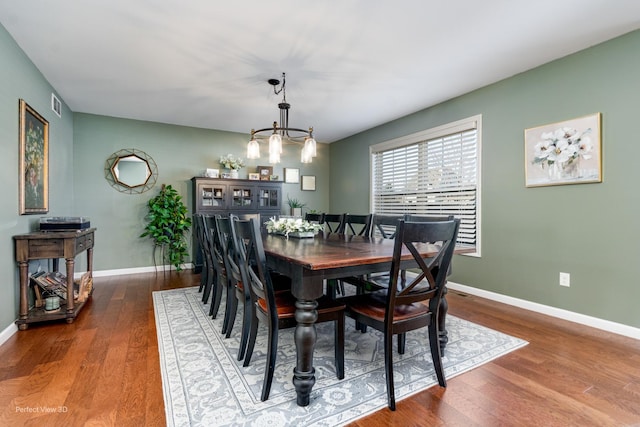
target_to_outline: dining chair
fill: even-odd
[[[201,272],[201,288],[203,292],[202,301],[207,304],[211,293],[215,293],[215,283],[216,279],[212,256],[211,239],[212,239],[211,228],[212,221],[210,216],[202,214],[196,214],[193,223],[195,227],[194,232],[196,232],[202,255],[203,266]]]
[[[229,218],[217,214],[213,219],[213,227],[211,227],[211,240],[210,244],[211,250],[211,256],[215,272],[215,282],[209,315],[215,319],[218,314],[222,300],[222,294],[225,289],[227,291],[226,301],[227,307],[229,302],[229,289],[231,286],[230,281],[231,279],[225,258],[226,254],[227,235],[229,234]],[[225,310],[225,316],[222,325],[222,333],[225,333],[227,322],[227,313]]]
[[[198,292],[202,292],[208,279],[207,276],[207,272],[205,267],[204,252],[204,247],[202,219],[202,214],[196,214],[198,213],[192,215],[193,233],[197,241],[199,249],[203,252],[203,265]]]
[[[337,233],[339,234],[344,232],[344,227],[346,214],[328,214],[324,213],[324,219],[325,231],[332,233]]]
[[[343,228],[343,233],[349,235],[366,236],[370,236],[373,216],[373,214],[365,214],[355,215],[346,213]]]
[[[232,255],[230,252],[231,239],[230,218],[225,216],[216,215],[215,219],[216,227],[217,258],[216,260],[218,267],[224,274],[219,276],[221,280],[219,288],[226,290],[225,314],[223,319],[222,332],[228,338],[231,332],[233,320],[231,322],[231,327],[229,327],[231,317],[233,312],[233,319],[235,319],[235,315],[237,308],[237,301],[235,295],[235,280],[229,260]],[[216,314],[219,306],[219,302],[216,308]]]
[[[401,214],[373,214],[371,230],[371,235],[376,237],[380,237],[384,238],[391,239],[395,238],[395,235],[399,219],[400,220],[405,219],[405,215]]]
[[[342,226],[342,234],[349,235],[363,236],[370,237],[371,229],[373,214],[365,214],[355,215],[346,213],[344,216],[344,222]],[[329,280],[329,292],[335,296],[336,291],[345,296],[345,290],[344,283],[341,279]]]
[[[250,283],[250,287],[252,302],[252,313],[251,328],[243,366],[249,366],[252,357],[258,330],[259,322],[266,324],[268,332],[267,357],[261,396],[262,402],[268,399],[275,369],[278,339],[278,330],[295,327],[297,323],[295,316],[296,308],[295,304],[296,300],[290,292],[275,292],[271,278],[267,272],[266,257],[258,224],[254,220],[250,220],[248,224],[238,221],[232,221],[233,241],[241,260],[240,267],[241,276],[244,283]],[[316,323],[332,321],[335,325],[334,344],[336,371],[338,379],[344,379],[344,305],[328,298],[324,297],[318,300],[317,317]]]
[[[324,218],[325,214],[323,213],[306,213],[304,219],[307,221],[319,224],[324,224]]]
[[[345,314],[360,323],[381,331],[384,337],[384,351],[388,406],[392,410],[396,410],[393,371],[393,357],[392,344],[394,335],[403,335],[410,331],[427,327],[430,350],[438,382],[441,387],[447,387],[442,362],[438,331],[440,302],[446,282],[447,271],[453,256],[460,223],[459,219],[446,221],[424,222],[411,222],[399,221],[394,243],[394,249],[387,288],[365,294],[342,298],[338,300],[346,304]],[[400,267],[403,250],[408,251],[419,267],[419,274],[403,285],[400,279]],[[428,242],[437,242],[437,253],[425,258],[420,255],[419,249],[420,245]],[[399,344],[399,353],[404,353]]]

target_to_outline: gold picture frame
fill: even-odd
[[[49,140],[49,123],[22,99],[19,99],[19,215],[30,214],[42,214],[48,212],[49,192],[49,164],[48,160]]]
[[[525,147],[525,187],[531,187],[602,182],[601,113],[595,113],[587,116],[527,129],[524,133]]]

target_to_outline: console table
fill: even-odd
[[[16,323],[20,330],[26,330],[29,323],[41,322],[54,320],[65,319],[67,323],[72,323],[84,305],[86,301],[74,301],[74,288],[73,284],[75,260],[75,256],[86,250],[87,254],[87,271],[91,276],[93,268],[93,257],[94,235],[95,227],[83,230],[73,231],[39,231],[13,236],[15,243],[15,257],[18,264],[20,277],[20,294],[19,317]],[[53,270],[58,272],[58,262],[59,258],[64,258],[66,263],[67,289],[67,298],[55,312],[48,312],[41,308],[35,307],[29,310],[28,303],[29,273],[28,269],[29,261],[37,259],[53,259]]]

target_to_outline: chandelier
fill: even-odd
[[[313,136],[313,128],[311,127],[307,130],[297,128],[289,127],[289,110],[291,106],[286,100],[285,77],[285,73],[282,73],[282,85],[278,79],[269,79],[268,83],[273,86],[273,90],[276,95],[283,94],[283,99],[278,105],[280,113],[280,126],[274,121],[272,127],[251,130],[251,138],[247,147],[247,159],[256,159],[260,158],[260,142],[265,142],[268,136],[269,148],[269,163],[274,164],[280,162],[280,156],[282,153],[282,147],[284,143],[290,143],[302,146],[301,155],[301,163],[311,163],[313,157],[316,157],[316,142]]]

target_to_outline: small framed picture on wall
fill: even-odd
[[[285,183],[298,183],[300,182],[299,177],[299,169],[295,168],[284,168],[284,179]]]
[[[312,175],[301,176],[301,189],[305,191],[315,191],[316,189],[316,177]]]

